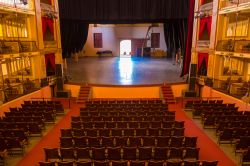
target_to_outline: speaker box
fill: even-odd
[[[57,80],[57,90],[59,91],[63,91],[63,88],[64,82],[62,77],[58,77]]]
[[[62,65],[60,64],[56,64],[55,67],[55,73],[56,77],[62,77],[63,76],[62,69]]]
[[[184,95],[186,97],[196,97],[196,92],[194,91],[186,91]]]
[[[197,64],[190,64],[189,77],[189,78],[194,77],[196,77],[197,69]]]
[[[190,79],[189,77],[189,91],[195,91],[196,79],[195,77],[191,77]]]
[[[71,97],[71,93],[72,92],[68,91],[64,90],[66,91],[57,91],[56,93],[56,97],[59,98],[70,98]]]

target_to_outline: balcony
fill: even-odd
[[[206,77],[204,79],[203,77],[206,86],[212,87],[213,89],[217,90],[226,94],[234,97],[240,99],[244,96],[245,96],[248,91],[248,90],[250,87],[250,86],[249,82],[243,81],[240,76],[237,80],[231,80],[229,76],[226,80],[214,79]]]
[[[225,1],[221,1],[219,14],[223,14],[232,13],[240,11],[250,11],[250,1],[248,0],[223,0]]]
[[[27,2],[25,2],[18,0],[0,0],[0,11],[10,12],[14,12],[22,14],[35,15],[34,9],[34,5],[32,1],[31,0],[27,0]]]
[[[217,44],[216,51],[234,52],[241,53],[250,53],[250,40],[235,40],[237,41],[229,40],[219,40]]]
[[[0,54],[14,54],[28,52],[34,52],[38,50],[36,45],[35,41],[0,41]]]

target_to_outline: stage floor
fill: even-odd
[[[179,65],[173,65],[172,60],[164,58],[130,58],[108,57],[84,57],[79,59],[77,63],[72,59],[67,59],[68,71],[67,71],[71,78],[70,82],[79,83],[101,84],[116,85],[128,85],[151,84],[160,84],[164,82],[170,83],[179,82],[185,82],[186,79],[180,77],[181,69]]]

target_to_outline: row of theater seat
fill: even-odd
[[[103,99],[101,100],[90,100],[85,103],[88,105],[99,104],[103,105],[108,104],[161,104],[165,102],[161,99],[141,99],[125,100],[107,100]]]
[[[172,147],[190,147],[195,148],[197,144],[197,137],[172,136],[172,137],[168,136],[164,136],[154,137],[147,136],[145,137],[72,137],[74,138],[66,137],[60,137],[60,146],[64,148],[79,147],[83,148],[86,147],[122,147],[126,146],[135,147],[145,146]]]
[[[140,128],[132,129],[124,128],[100,129],[81,129],[74,128],[70,129],[65,129],[61,130],[61,133],[62,137],[78,137],[80,136],[99,137],[126,136],[124,137],[129,136],[184,136],[184,128]]]
[[[120,147],[115,148],[110,147],[106,148],[89,148],[91,149],[85,148],[75,148],[77,149],[71,148],[64,148],[56,149],[58,148],[48,149],[44,149],[46,157],[46,161],[67,161],[72,160],[70,161],[87,160],[198,160],[199,156],[199,148],[170,148],[154,147],[156,148],[148,147],[142,147],[138,148],[134,147],[124,147],[120,148]]]
[[[88,161],[66,162],[68,161],[62,162],[40,162],[40,166],[217,166],[218,161],[207,161],[203,160],[199,161],[142,161],[132,160],[126,161],[128,160],[118,161],[113,160],[111,161]]]
[[[139,121],[137,122],[144,121],[168,121],[173,120],[175,119],[175,115],[167,115],[157,114],[155,115],[120,115],[108,115],[100,116],[82,115],[79,117],[72,117],[72,120],[73,122],[78,121],[82,121],[86,122],[91,121]]]
[[[78,129],[74,128],[72,129],[73,133],[70,134],[73,136],[90,136],[94,137],[101,136],[107,136],[105,137],[112,136],[183,136],[184,134],[184,128],[135,128],[137,129],[131,128],[120,128],[102,129],[95,128],[93,129]]]
[[[90,123],[91,122],[71,122],[71,124],[72,128],[79,129],[113,129],[118,128],[129,129],[138,129],[155,128],[159,128],[157,129],[164,128],[184,128],[184,124],[185,123],[172,120],[170,121],[165,121],[161,122],[157,121],[144,121],[140,122],[136,121],[131,122],[127,121],[120,121],[114,122],[110,121],[104,122],[98,122],[98,121]]]

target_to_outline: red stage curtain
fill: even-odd
[[[210,15],[209,17],[201,18],[200,21],[199,37],[199,40],[201,38],[203,33],[205,30],[206,28],[210,37],[211,32],[211,28],[212,18]]]
[[[53,36],[54,34],[54,22],[52,18],[42,17],[42,26],[43,36],[45,35],[47,28],[48,25],[50,31]]]
[[[48,61],[49,59],[48,54],[45,54],[45,60],[46,68],[48,65]]]
[[[49,28],[52,35],[54,35],[54,23],[53,19],[49,18],[47,18],[47,24]]]
[[[46,68],[48,67],[48,64],[52,65],[50,66],[54,71],[55,69],[55,54],[53,53],[49,53],[51,54],[45,54],[45,58]],[[50,63],[48,63],[49,60]]]
[[[47,26],[47,18],[46,17],[42,17],[42,25],[43,37],[45,35]]]
[[[190,0],[189,5],[189,9],[188,26],[188,33],[186,41],[187,41],[186,44],[186,53],[184,59],[183,66],[183,70],[181,76],[182,76],[189,73],[189,69],[191,58],[191,54],[192,40],[193,28],[194,12],[194,8],[195,0]]]
[[[198,71],[200,71],[203,60],[205,59],[206,64],[206,68],[208,68],[208,55],[209,57],[208,53],[198,53]]]

